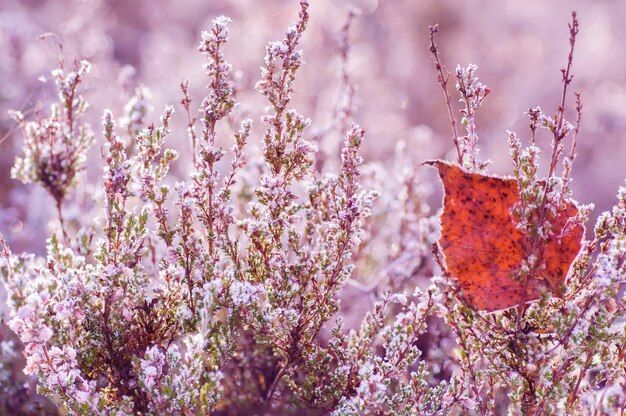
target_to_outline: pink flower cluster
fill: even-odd
[[[8,293],[9,327],[18,335],[26,362],[25,371],[62,414],[81,415],[289,414],[299,411],[338,415],[379,414],[414,415],[469,414],[615,414],[626,407],[626,305],[623,289],[626,279],[626,188],[620,188],[614,209],[602,214],[572,267],[561,298],[547,293],[539,301],[488,314],[464,304],[435,244],[439,217],[427,206],[428,193],[405,142],[398,142],[393,168],[364,162],[366,131],[354,122],[356,89],[349,72],[349,28],[357,13],[350,12],[340,34],[340,99],[328,128],[313,130],[314,122],[297,111],[292,103],[304,54],[301,43],[310,21],[308,1],[301,0],[296,21],[279,41],[269,42],[256,90],[263,102],[258,126],[241,108],[231,66],[225,59],[231,20],[220,15],[201,36],[199,50],[205,58],[206,96],[195,107],[189,81],[182,81],[180,109],[166,105],[157,123],[149,123],[153,97],[147,88],[139,86],[117,110],[106,110],[102,116],[103,172],[95,191],[81,184],[87,151],[96,138],[84,119],[90,114],[81,87],[90,65],[77,61],[68,72],[62,59],[53,74],[58,96],[48,115],[14,113],[25,143],[14,169],[15,177],[41,186],[57,206],[57,219],[44,256],[13,254],[2,238],[0,271]],[[515,133],[509,133],[509,148],[522,202],[510,213],[533,237],[533,245],[553,237],[547,220],[571,198],[571,175],[583,105],[577,96],[575,124],[564,118],[578,23],[574,15],[570,28],[570,51],[562,82],[562,101],[553,116],[530,108],[530,143],[525,148]],[[456,84],[465,135],[458,135],[455,105],[447,90],[448,80],[435,40],[437,29],[432,27],[430,48],[449,112],[458,162],[468,170],[484,171],[488,164],[479,160],[476,114],[490,90],[476,78],[477,66],[457,67]],[[18,343],[0,338],[0,398],[28,392],[30,384],[13,382],[12,367]],[[540,148],[534,139],[545,132],[553,139],[548,177],[539,178]],[[592,206],[583,205],[571,224],[585,224]],[[534,272],[536,259],[530,255],[520,266],[520,274]],[[181,146],[180,124],[186,128],[189,147]],[[83,209],[99,214],[71,217],[66,213]],[[335,152],[326,146],[332,137],[341,143]],[[564,142],[572,139],[570,152],[564,152]],[[189,164],[176,161],[188,153]]]

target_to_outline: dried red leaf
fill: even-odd
[[[449,275],[455,278],[464,300],[476,309],[490,311],[500,310],[538,299],[545,290],[562,297],[565,280],[571,264],[580,250],[584,229],[580,224],[566,226],[567,221],[578,214],[578,209],[573,201],[566,201],[564,209],[554,218],[548,219],[553,225],[553,236],[539,248],[532,248],[530,239],[523,230],[518,228],[510,212],[520,198],[517,180],[465,172],[460,166],[441,161],[430,161],[425,163],[437,168],[444,187],[444,209],[441,218],[441,234],[439,245],[445,257],[445,265]],[[521,276],[520,272],[523,261],[538,253],[538,263],[529,274]]]

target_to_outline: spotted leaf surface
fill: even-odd
[[[441,161],[425,162],[437,169],[444,186],[444,208],[441,218],[441,234],[439,245],[443,253],[448,274],[455,278],[464,300],[478,310],[494,311],[504,309],[538,299],[545,290],[557,296],[562,295],[564,283],[571,264],[580,250],[584,229],[580,224],[570,226],[567,221],[578,214],[578,209],[573,201],[567,201],[565,207],[555,218],[549,219],[553,226],[552,237],[547,241],[543,241],[541,247],[533,247],[525,231],[519,228],[511,214],[512,209],[520,199],[517,181],[511,178],[503,178],[475,173],[467,173],[457,165]],[[534,254],[539,260],[529,273],[521,273],[522,263]]]

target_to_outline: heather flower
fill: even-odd
[[[57,91],[59,101],[51,105],[49,116],[43,116],[39,108],[34,114],[34,118],[29,121],[21,111],[10,111],[11,115],[21,128],[24,141],[22,150],[23,156],[17,157],[10,175],[24,183],[38,183],[54,198],[64,234],[63,217],[61,211],[63,202],[69,192],[76,184],[78,174],[83,170],[87,151],[93,143],[94,135],[89,125],[80,121],[88,106],[78,88],[84,78],[91,70],[91,64],[86,61],[74,62],[72,70],[66,71],[62,60],[59,67],[51,72]]]
[[[119,123],[121,128],[126,129],[130,138],[134,139],[145,125],[145,118],[152,108],[149,101],[154,97],[152,93],[146,86],[138,86],[135,90],[133,95],[124,106],[123,113]]]
[[[70,73],[61,68],[52,73],[60,96],[49,117],[15,114],[24,134],[24,154],[16,162],[16,175],[42,186],[57,202],[64,238],[51,234],[43,256],[13,254],[2,239],[0,271],[8,291],[8,324],[22,343],[0,338],[0,398],[33,388],[52,398],[61,413],[75,415],[168,415],[282,413],[441,415],[446,414],[546,414],[617,413],[624,407],[625,317],[626,186],[619,189],[615,207],[599,216],[591,240],[585,240],[559,297],[546,293],[537,301],[488,314],[467,305],[448,273],[435,243],[440,222],[429,206],[430,190],[416,167],[423,158],[418,140],[398,140],[392,164],[370,159],[362,149],[381,132],[368,133],[351,119],[356,115],[355,85],[348,70],[349,29],[357,13],[350,12],[339,36],[339,100],[326,129],[294,107],[308,28],[310,3],[301,0],[296,21],[278,41],[268,42],[255,92],[265,102],[258,126],[244,116],[255,113],[238,102],[246,84],[226,60],[231,19],[220,15],[200,37],[199,51],[205,57],[206,95],[195,105],[192,81],[182,81],[181,111],[168,104],[157,122],[150,122],[153,96],[141,85],[127,103],[102,114],[102,176],[97,185],[102,191],[86,194],[98,215],[84,215],[69,226],[63,224],[62,203],[79,212],[83,207],[68,197],[77,182],[92,133],[79,118],[90,114],[77,89],[89,65],[76,63]],[[562,102],[553,116],[538,107],[528,110],[530,138],[508,131],[509,149],[521,200],[510,212],[518,228],[528,234],[533,248],[515,271],[520,279],[538,272],[544,242],[562,237],[553,232],[551,219],[569,203],[582,105],[578,96],[576,123],[566,121]],[[487,163],[480,160],[477,113],[490,90],[477,79],[477,66],[456,67],[456,84],[464,132],[459,135],[433,26],[430,46],[451,119],[458,163],[469,171],[486,171]],[[26,361],[27,384],[16,384],[11,368],[20,348]],[[593,206],[581,204],[562,232],[585,223]],[[540,134],[551,135],[553,152],[547,158],[541,153]],[[563,97],[567,97],[572,51],[563,72]],[[425,127],[413,130],[430,147],[433,131]],[[336,152],[327,150],[337,132],[341,140]],[[541,179],[541,161],[550,161],[547,179]],[[191,146],[181,145],[181,119]],[[570,29],[572,50],[577,31],[575,16]],[[570,139],[573,147],[566,153],[563,144]]]

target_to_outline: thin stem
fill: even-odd
[[[579,29],[579,25],[575,10],[572,14],[572,23],[568,24],[570,31],[570,38],[569,40],[570,46],[568,54],[566,67],[561,69],[562,77],[562,86],[561,97],[556,116],[556,126],[554,132],[554,144],[550,168],[547,178],[551,178],[554,174],[560,153],[560,144],[566,135],[563,132],[563,124],[565,120],[565,104],[568,87],[573,78],[571,71],[573,64],[573,57],[576,37]],[[547,191],[548,185],[548,181],[546,181],[545,191]]]
[[[64,48],[63,44],[61,40],[55,33],[51,32],[47,32],[42,34],[37,37],[38,40],[52,39],[56,44],[59,50],[59,57],[58,55],[59,67],[64,70]]]
[[[65,222],[62,210],[62,200],[60,199],[56,199],[55,197],[55,203],[57,211],[58,217],[61,227],[63,237],[65,245],[69,244],[69,237],[66,229]]]
[[[271,401],[272,397],[276,390],[278,384],[289,365],[289,362],[286,362],[279,370],[279,371],[273,381],[272,384],[269,389],[265,399],[268,403]]]
[[[356,92],[356,88],[351,78],[349,68],[349,57],[351,44],[350,39],[350,30],[353,22],[358,12],[352,9],[347,12],[349,13],[340,31],[339,45],[340,67],[340,91],[344,93],[340,95],[337,104],[334,110],[334,115],[333,119],[337,121],[340,131],[344,131],[348,129],[350,119],[352,118],[354,109],[354,100]]]
[[[578,135],[580,131],[581,120],[582,116],[582,111],[583,107],[581,99],[581,94],[577,92],[575,93],[576,101],[576,120],[573,139],[569,157],[572,162],[575,159],[576,155],[575,151],[576,149]]]
[[[13,268],[10,261],[12,253],[2,234],[0,234],[0,247],[2,250],[2,256],[5,260],[7,268],[7,281],[10,283],[14,281],[14,273]]]
[[[587,351],[587,358],[583,367],[580,371],[577,382],[567,402],[568,406],[572,406],[576,401],[579,397],[578,396],[578,392],[583,379],[584,379],[591,363],[592,359],[594,355],[591,351]]]
[[[192,100],[189,95],[188,89],[189,87],[189,82],[190,81],[186,80],[181,82],[180,86],[183,93],[183,98],[181,99],[181,103],[185,110],[187,117],[187,131],[190,139],[192,151],[192,158],[194,166],[198,165],[197,164],[196,147],[197,137],[195,131],[195,124],[196,118],[192,116],[191,112],[190,107]]]
[[[471,389],[473,392],[478,403],[478,405],[481,410],[481,414],[486,414],[485,404],[481,396],[481,392],[478,387],[478,378],[476,374],[474,366],[471,359],[471,353],[465,354],[466,367],[461,364],[462,371],[467,371],[471,380]],[[462,329],[457,322],[451,319],[448,322],[450,326],[457,336],[457,341],[462,351],[469,352],[471,351],[464,335],[465,329]]]
[[[567,130],[563,132],[563,124],[565,120],[565,104],[568,87],[573,78],[571,71],[573,64],[573,56],[576,37],[579,26],[575,10],[572,14],[572,23],[568,24],[570,31],[570,36],[569,40],[570,46],[567,59],[566,67],[561,69],[562,77],[562,89],[560,102],[555,116],[556,124],[553,132],[554,138],[553,145],[553,149],[549,171],[543,189],[543,198],[539,212],[540,214],[538,224],[542,227],[546,218],[547,210],[548,194],[551,189],[550,180],[553,177],[559,157],[562,151],[562,140],[567,136]],[[533,241],[533,247],[531,253],[535,251],[536,241]]]
[[[457,152],[458,163],[462,165],[462,153],[461,151],[458,137],[459,137],[454,114],[452,110],[451,101],[447,88],[447,84],[450,76],[450,72],[444,72],[444,67],[441,61],[438,48],[435,41],[435,35],[438,31],[438,24],[429,27],[430,33],[430,50],[438,75],[438,82],[442,89],[446,103],[449,117],[449,122],[452,129],[453,139]]]
[[[606,381],[604,388],[600,397],[596,404],[595,409],[593,415],[599,414],[600,407],[606,396],[607,392],[612,386],[615,380],[615,376]],[[623,360],[626,353],[626,343],[623,343],[619,349],[618,354],[618,361]]]

